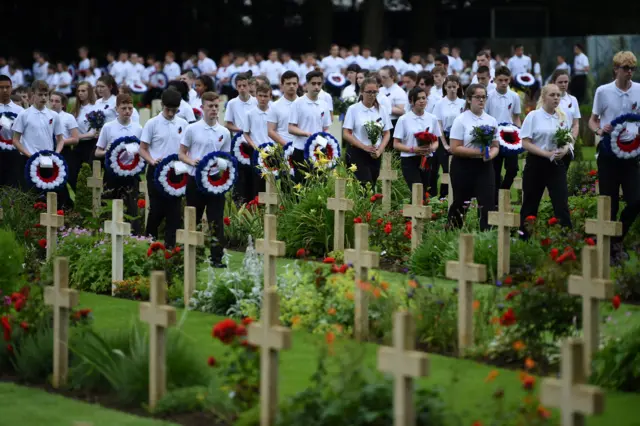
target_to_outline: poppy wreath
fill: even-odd
[[[197,108],[192,108],[192,109],[197,122],[203,118],[203,112],[201,109]]]
[[[0,151],[10,151],[16,149],[12,142],[12,134],[11,129],[14,121],[17,116],[18,115],[12,112],[7,111],[0,113]],[[3,136],[3,129],[9,130],[8,131],[9,136],[6,140]]]
[[[278,179],[281,166],[282,166],[282,159],[277,157],[278,153],[276,144],[272,142],[267,142],[259,145],[253,156],[254,164],[262,176],[271,175]]]
[[[233,187],[238,176],[238,163],[236,159],[228,153],[220,151],[216,151],[208,154],[201,159],[196,169],[196,173],[195,177],[197,186],[200,191],[206,194],[219,195],[226,193]]]
[[[105,161],[105,166],[106,170],[120,177],[129,177],[136,176],[143,172],[146,164],[136,149],[134,153],[127,154],[127,145],[134,144],[139,148],[140,140],[134,136],[127,136],[116,139],[109,148],[106,154]],[[128,154],[129,155],[133,155],[133,159],[126,163],[123,157]]]
[[[238,131],[233,137],[231,141],[231,151],[239,164],[246,165],[251,165],[251,159],[254,151],[250,144],[242,137],[243,133]]]
[[[518,86],[519,86],[523,88],[529,88],[535,85],[536,84],[536,80],[534,76],[530,73],[521,73],[517,75],[516,74],[515,81]]]
[[[43,150],[32,155],[28,160],[25,167],[25,175],[26,181],[30,183],[40,190],[57,191],[65,186],[68,178],[68,167],[66,162],[62,156],[55,152],[47,150]],[[44,156],[50,158],[53,164],[51,168],[45,168],[41,167]]]
[[[135,93],[140,94],[147,92],[148,89],[146,85],[139,81],[135,81],[128,87],[132,90],[131,91]]]
[[[319,132],[310,136],[306,142],[304,152],[305,160],[315,167],[327,168],[331,168],[335,167],[340,156],[340,146],[337,140],[330,133],[324,132]]]
[[[625,114],[618,117],[611,122],[613,129],[611,133],[604,135],[599,145],[601,150],[609,151],[621,159],[630,159],[640,157],[640,135],[636,126],[635,132],[628,130],[628,124],[633,123],[640,127],[640,114]]]
[[[326,78],[326,84],[333,87],[338,88],[342,88],[347,84],[347,80],[345,76],[342,74],[338,72],[332,72],[334,73],[329,73]]]
[[[159,71],[151,74],[149,80],[153,87],[160,89],[166,89],[168,86],[168,82],[169,80],[167,76],[164,72]]]
[[[295,174],[295,166],[293,160],[293,154],[295,149],[293,145],[293,142],[288,142],[284,147],[284,158],[288,166],[290,175],[292,178]]]
[[[519,135],[520,128],[512,123],[503,122],[498,125],[498,139],[500,146],[500,155],[507,156],[517,155],[524,152],[522,141]]]
[[[154,183],[161,192],[172,197],[180,197],[185,196],[188,179],[188,173],[177,174],[175,171],[175,163],[179,161],[178,154],[172,154],[161,160],[156,167],[154,174]]]

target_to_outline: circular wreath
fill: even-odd
[[[237,132],[233,137],[231,141],[231,151],[236,159],[240,164],[247,165],[251,165],[251,159],[254,151],[250,144],[242,137],[243,132]]]
[[[519,127],[511,123],[503,122],[498,125],[498,139],[500,146],[500,154],[506,156],[517,155],[524,152],[522,141],[519,135]]]
[[[130,177],[135,176],[143,172],[146,164],[137,151],[133,155],[133,159],[126,161],[126,156],[132,155],[127,152],[127,145],[132,144],[136,144],[139,148],[140,140],[134,136],[127,136],[116,139],[109,148],[106,154],[105,161],[105,169],[120,177]]]
[[[517,84],[522,87],[526,88],[527,87],[532,87],[536,82],[536,80],[534,76],[530,73],[524,72],[526,73],[521,73],[517,75],[516,75],[515,79]]]
[[[611,133],[604,136],[600,143],[600,147],[612,152],[613,154],[622,159],[631,159],[640,156],[640,135],[637,126],[635,131],[628,131],[628,125],[635,122],[635,126],[640,125],[640,114],[625,114],[618,117],[611,122],[613,129]]]
[[[164,72],[158,71],[153,73],[150,76],[150,81],[154,87],[165,90],[168,86],[168,81],[169,81],[167,76]]]
[[[188,179],[188,173],[176,174],[174,164],[179,161],[178,154],[172,154],[161,160],[156,167],[154,174],[154,183],[161,192],[172,197],[180,197],[185,196]]]
[[[291,176],[295,176],[295,166],[293,160],[293,154],[295,149],[293,145],[293,142],[288,142],[284,147],[284,158],[289,168],[289,172]]]
[[[132,92],[140,94],[143,93],[147,92],[148,89],[146,85],[139,81],[135,81],[128,87],[130,88]]]
[[[277,145],[273,142],[267,142],[258,146],[258,148],[254,153],[254,163],[261,175],[271,175],[278,178],[282,162],[281,158],[277,158]]]
[[[229,191],[233,186],[238,177],[237,164],[237,160],[228,153],[220,151],[216,151],[208,154],[201,159],[196,169],[196,173],[195,178],[198,189],[202,192],[208,194],[220,195]]]
[[[326,84],[337,88],[341,88],[345,86],[347,84],[347,80],[345,76],[342,74],[338,72],[333,72],[335,73],[329,73],[326,78]]]
[[[233,87],[233,89],[237,90],[236,84],[236,80],[238,76],[241,73],[235,73],[230,76],[229,84]]]
[[[306,162],[307,161],[316,167],[327,168],[333,168],[337,163],[337,161],[340,156],[340,146],[338,142],[330,133],[324,132],[319,132],[310,136],[306,142],[304,152]]]
[[[66,162],[62,156],[55,152],[47,150],[43,150],[32,155],[28,160],[25,167],[25,175],[26,181],[31,183],[37,188],[41,190],[56,191],[64,187],[66,184],[68,176],[68,167]],[[49,158],[52,162],[52,168],[46,168],[40,167],[45,157]]]
[[[14,121],[18,114],[11,112],[7,111],[0,113],[0,130],[6,128],[9,132],[9,138],[5,139],[0,131],[0,150],[9,151],[16,149],[12,141],[12,134],[11,129]]]

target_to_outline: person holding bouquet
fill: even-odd
[[[571,134],[571,124],[563,110],[559,107],[561,96],[560,88],[553,84],[548,84],[542,88],[538,109],[529,113],[525,119],[520,134],[524,149],[528,152],[523,173],[523,202],[521,210],[521,227],[525,240],[529,236],[525,228],[526,218],[537,215],[539,206],[545,187],[548,189],[554,211],[554,215],[563,227],[572,228],[568,204],[567,170],[562,160],[569,152],[573,138]]]
[[[439,125],[436,117],[425,111],[427,104],[427,93],[422,87],[416,87],[409,92],[409,99],[411,106],[411,110],[399,118],[393,135],[394,139],[393,148],[400,152],[402,172],[410,191],[415,183],[422,183],[425,190],[425,200],[426,198],[426,190],[429,184],[429,167],[426,158],[436,151],[438,144],[438,138],[441,134]]]
[[[565,69],[556,69],[551,76],[551,83],[557,85],[561,93],[561,96],[559,106],[566,115],[571,128],[571,133],[574,140],[577,140],[579,133],[579,124],[581,116],[578,100],[575,97],[568,93],[568,89],[570,82],[569,71]],[[563,160],[568,171],[571,160],[573,157],[572,152],[571,155],[567,155]]]
[[[463,218],[468,204],[473,197],[477,198],[479,211],[480,227],[482,231],[489,229],[488,220],[488,212],[495,209],[494,193],[495,189],[494,169],[491,161],[499,154],[499,143],[497,137],[498,122],[484,111],[487,98],[487,88],[481,84],[471,84],[467,89],[465,94],[466,100],[465,111],[454,119],[450,134],[450,144],[453,157],[450,172],[453,189],[453,202],[449,209],[448,216],[450,226],[460,228],[463,224]]]
[[[358,180],[363,186],[369,183],[374,187],[380,173],[381,156],[389,142],[391,125],[390,112],[376,101],[379,88],[376,78],[367,78],[362,82],[359,102],[349,107],[343,124],[343,138],[349,145],[347,149],[347,156],[349,164],[355,164],[357,168],[355,175]]]
[[[96,97],[93,86],[87,82],[82,82],[78,84],[76,91],[76,103],[74,106],[73,114],[77,121],[79,134],[79,143],[75,149],[76,161],[79,170],[84,162],[90,165],[97,142],[97,135],[99,131],[104,123],[104,115],[101,110],[102,118],[101,123],[92,120],[94,113]]]

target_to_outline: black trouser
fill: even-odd
[[[215,195],[202,193],[198,188],[194,177],[190,175],[186,190],[186,196],[187,206],[192,206],[196,208],[196,219],[198,223],[202,220],[203,215],[206,207],[208,224],[210,228],[214,233],[210,248],[212,263],[220,263],[222,259],[225,242],[223,217],[224,215],[225,195]]]
[[[76,161],[77,167],[79,172],[83,164],[89,164],[90,167],[92,167],[92,162],[94,158],[94,154],[97,142],[96,138],[91,139],[81,140],[75,147]]]
[[[599,189],[600,195],[605,195],[611,197],[611,220],[617,220],[619,207],[619,188],[622,187],[623,195],[626,205],[624,209],[621,213],[619,219],[623,226],[623,233],[621,237],[612,237],[612,244],[620,243],[629,230],[640,213],[640,164],[637,159],[624,160],[612,155],[604,155],[601,153],[598,157],[597,161],[599,176]]]
[[[564,162],[557,163],[548,161],[549,159],[528,153],[523,172],[523,201],[520,215],[521,217],[521,229],[524,233],[523,238],[527,239],[529,236],[525,228],[526,218],[529,216],[537,216],[540,202],[546,187],[548,189],[554,211],[554,215],[559,221],[561,226],[571,228],[572,226],[568,204],[567,171]]]
[[[491,161],[485,161],[481,159],[457,157],[455,155],[452,160],[450,174],[453,190],[453,202],[449,209],[448,216],[449,223],[454,227],[461,228],[463,224],[463,218],[470,202],[473,197],[477,198],[479,213],[480,230],[484,231],[489,229],[488,220],[488,212],[495,210],[494,196],[495,188],[494,168]]]
[[[428,191],[436,198],[438,195],[438,190],[439,168],[442,167],[444,173],[449,173],[449,154],[440,141],[438,141],[438,148],[432,157],[429,157],[430,176],[429,187]],[[439,198],[446,198],[448,195],[448,185],[441,184],[439,190]]]
[[[140,180],[139,176],[122,178],[116,175],[108,169],[104,175],[105,183],[105,195],[108,195],[110,199],[122,199],[126,215],[135,219],[131,220],[132,234],[141,236],[142,232],[141,222],[138,211],[139,184]]]
[[[427,167],[425,170],[420,169],[420,164],[423,157],[417,155],[410,157],[401,157],[401,167],[403,176],[411,192],[414,183],[419,183],[423,184],[424,193],[427,190],[429,182],[429,171]]]
[[[67,183],[59,192],[63,208],[69,208],[74,206],[69,193],[68,186],[70,186],[75,193],[78,173],[78,167],[76,159],[75,149],[71,146],[64,146],[61,152],[61,154],[67,165]]]
[[[355,175],[358,181],[364,186],[369,182],[374,189],[380,173],[381,163],[381,157],[376,158],[372,157],[369,153],[350,145],[347,150],[347,161],[349,165],[355,164],[357,168]]]
[[[164,239],[166,247],[173,248],[176,243],[176,232],[181,224],[181,213],[182,201],[181,197],[176,197],[170,196],[159,189],[154,182],[154,175],[156,167],[152,166],[148,166],[146,175],[149,200],[148,213],[146,228],[146,234],[151,236],[157,240],[159,227],[163,219],[165,219],[165,232]]]
[[[257,193],[256,189],[256,180],[253,166],[238,163],[238,179],[234,189],[235,197],[238,203],[246,203],[252,200]]]
[[[158,99],[160,98],[164,89],[155,88],[151,88],[144,93],[143,98],[143,104],[146,105],[150,106],[153,100]]]
[[[511,189],[511,187],[519,169],[518,159],[518,155],[503,156],[502,154],[498,154],[492,161],[494,166],[495,182],[495,203],[498,204],[498,194],[500,189]],[[505,175],[503,179],[501,176],[503,164],[505,169]]]
[[[583,103],[585,96],[587,84],[587,75],[575,75],[571,80],[569,90],[571,94],[575,96],[579,104]]]
[[[20,175],[24,175],[24,168],[20,169],[20,164],[23,164],[19,151],[15,150],[6,151],[2,150],[0,153],[0,186],[8,186],[18,188],[21,182]]]
[[[309,170],[309,166],[304,157],[304,151],[299,149],[295,148],[293,153],[291,156],[294,166],[294,170],[295,174],[293,179],[295,183],[302,183],[304,180],[304,172],[307,172]]]

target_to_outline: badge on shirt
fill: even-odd
[[[390,93],[387,93],[386,96],[389,97],[390,95]]]
[[[569,110],[570,109],[572,108],[572,104],[571,102],[568,106]]]
[[[632,110],[636,110],[637,106],[637,102],[634,102],[632,106]]]
[[[104,106],[106,107],[104,108],[105,110],[109,108],[109,105],[108,104]]]
[[[182,130],[181,126],[180,128],[179,126],[178,133],[179,134],[181,134]]]
[[[324,112],[325,111],[321,112],[321,118],[325,117],[324,116]]]
[[[511,102],[508,106],[508,108],[510,111],[512,107],[512,103]]]
[[[460,109],[460,113],[463,113],[464,112],[464,108],[462,106]]]
[[[50,126],[53,122],[53,119],[50,119],[49,122]]]
[[[223,136],[222,134],[219,138],[219,142],[222,142],[223,140]]]

